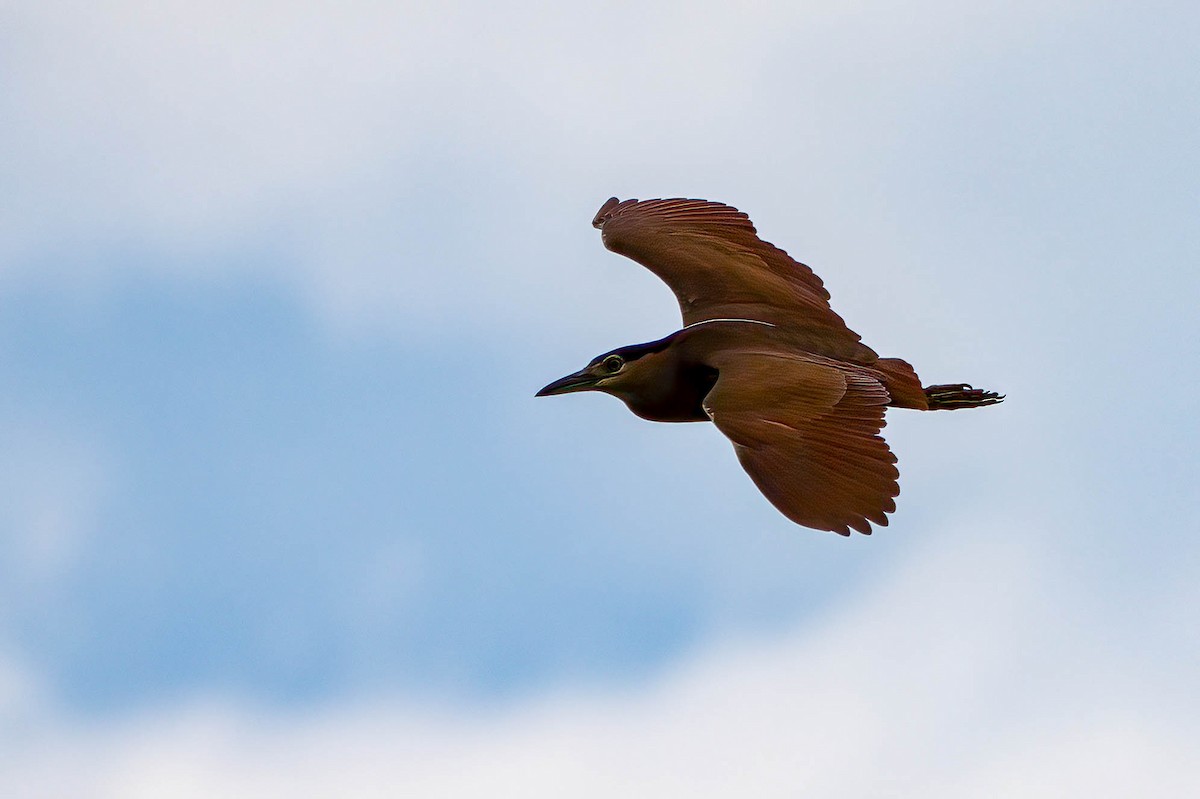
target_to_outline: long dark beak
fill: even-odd
[[[585,368],[579,371],[559,379],[543,387],[535,396],[540,397],[569,393],[588,390],[593,388],[597,378]]]

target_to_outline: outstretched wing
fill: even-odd
[[[779,352],[736,351],[719,354],[714,364],[720,373],[703,406],[717,427],[733,442],[739,461],[768,500],[789,519],[804,526],[849,535],[851,528],[870,535],[870,522],[885,527],[899,491],[896,459],[879,434],[889,393],[871,375],[798,356]]]
[[[829,306],[829,295],[820,279],[809,267],[790,258],[784,251],[760,239],[747,215],[730,206],[702,200],[672,199],[643,201],[610,199],[603,205],[592,222],[601,232],[605,246],[642,264],[664,280],[677,296],[685,325],[710,319],[737,318],[770,322],[790,334],[796,344],[807,350],[831,357],[869,363],[877,357]]]

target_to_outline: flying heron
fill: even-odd
[[[664,422],[710,421],[732,441],[740,463],[767,499],[790,520],[804,526],[849,535],[851,529],[870,535],[872,523],[885,527],[899,491],[896,458],[880,435],[886,406],[934,411],[981,407],[1001,402],[1004,396],[962,384],[923,386],[912,366],[902,359],[878,357],[829,305],[830,294],[811,269],[759,237],[747,215],[725,204],[693,199],[625,200],[610,198],[592,220],[608,249],[634,259],[666,282],[679,302],[685,327],[657,341],[621,347],[596,357],[587,366],[544,387],[536,396],[598,390],[619,398],[637,417]]]

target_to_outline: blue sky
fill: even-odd
[[[469,795],[570,793],[821,795],[1129,795],[1197,787],[1184,756],[1197,745],[1196,526],[1197,257],[1197,13],[1187,4],[1022,3],[597,5],[170,3],[151,10],[117,0],[77,7],[13,2],[0,11],[0,653],[0,788],[25,795]],[[707,425],[648,425],[605,396],[533,399],[535,389],[614,346],[659,338],[679,325],[671,293],[640,267],[604,250],[588,221],[608,196],[707,196],[747,210],[764,236],[816,268],[841,314],[877,351],[910,359],[927,382],[969,381],[1008,393],[1004,406],[963,414],[892,413],[885,433],[900,458],[902,494],[890,528],[850,540],[793,527],[755,492],[723,438]]]

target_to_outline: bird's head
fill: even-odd
[[[640,374],[646,367],[645,352],[639,352],[631,348],[621,348],[596,357],[582,369],[552,382],[537,392],[536,396],[541,397],[583,391],[600,391],[619,396],[640,385],[646,375]]]
[[[620,399],[636,416],[657,421],[705,421],[709,418],[702,408],[702,400],[715,381],[716,371],[697,364],[689,366],[682,360],[680,351],[671,344],[679,339],[678,332],[659,341],[619,348],[592,359],[584,368],[551,383],[537,392],[537,397],[583,391],[600,391]]]

